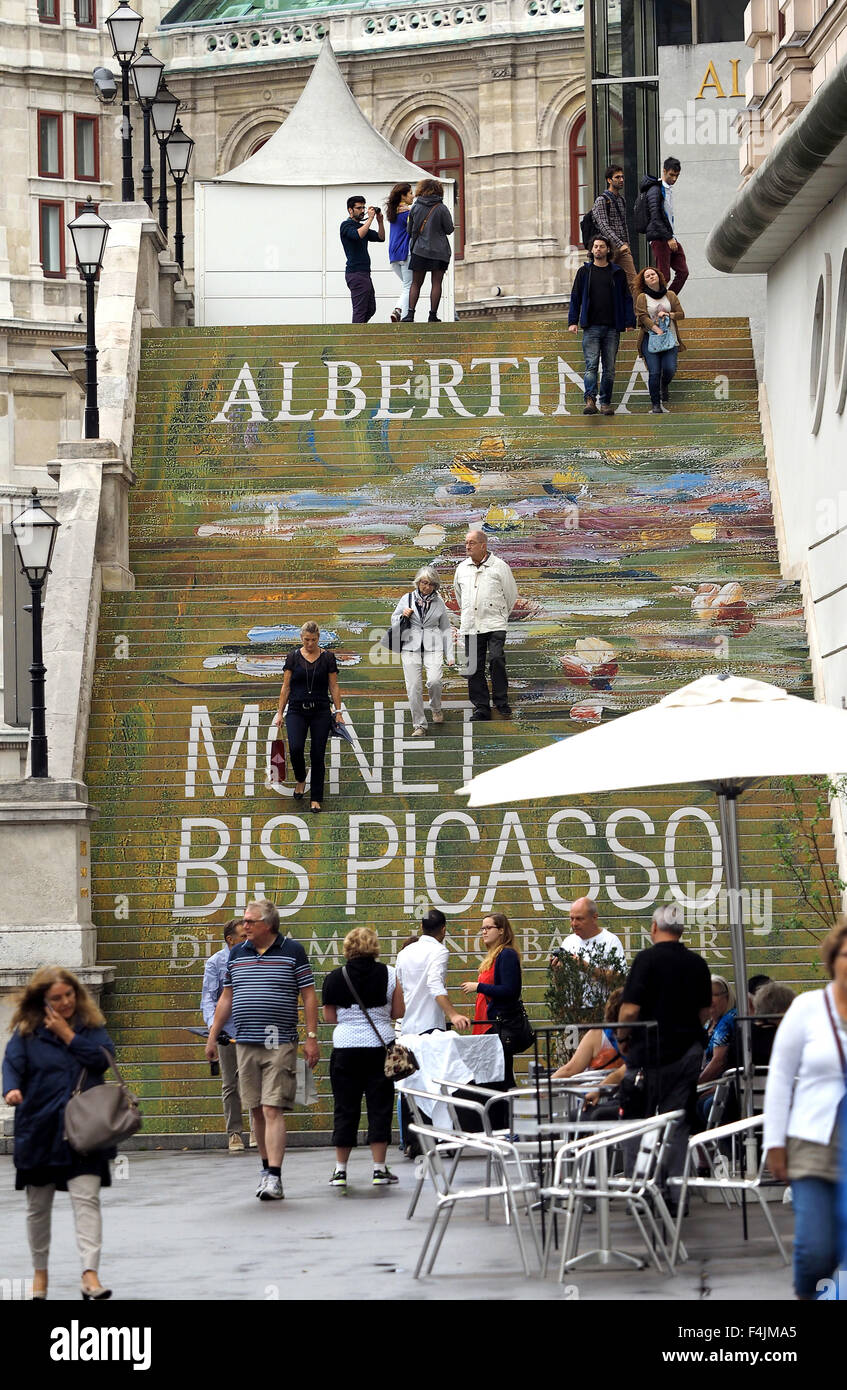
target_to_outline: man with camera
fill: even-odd
[[[374,206],[367,207],[363,195],[352,195],[347,199],[348,217],[341,223],[340,236],[346,259],[345,279],[351,294],[353,323],[368,323],[376,311],[376,300],[371,274],[371,262],[367,242],[372,241],[385,242],[385,229],[382,211]],[[374,218],[377,222],[377,231],[373,230]]]

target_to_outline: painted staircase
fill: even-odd
[[[474,976],[483,912],[507,911],[522,947],[526,996],[541,1019],[548,950],[569,932],[568,904],[584,892],[597,898],[603,923],[639,950],[657,901],[702,899],[688,938],[721,974],[730,972],[715,804],[705,788],[667,788],[470,813],[455,792],[472,772],[647,704],[702,674],[723,668],[812,694],[800,593],[780,577],[747,322],[690,320],[668,415],[650,415],[644,372],[629,334],[619,355],[614,418],[582,416],[580,343],[559,322],[158,331],[144,335],[133,465],[139,476],[131,507],[131,559],[136,591],[103,598],[86,776],[99,817],[92,833],[91,887],[101,957],[119,971],[104,1004],[123,1063],[144,1100],[146,1134],[169,1146],[223,1143],[220,1090],[187,1026],[196,1025],[203,962],[221,943],[221,926],[255,895],[271,896],[284,909],[283,927],[305,943],[320,982],[353,925],[374,925],[390,961],[429,902],[448,912],[454,982]],[[422,564],[437,566],[447,598],[468,525],[482,526],[515,573],[520,593],[506,647],[515,719],[470,725],[465,681],[447,674],[445,724],[413,742],[401,671],[379,644],[392,610]],[[284,790],[266,788],[266,752],[285,656],[305,619],[316,618],[336,653],[355,746],[333,746],[326,812],[313,818]],[[748,967],[795,982],[815,977],[814,922],[790,928],[797,898],[773,846],[773,825],[786,805],[783,789],[768,783],[745,799],[741,817],[741,865],[752,890]],[[302,1141],[331,1127],[325,1062],[319,1105],[293,1117]]]

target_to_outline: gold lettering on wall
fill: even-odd
[[[730,60],[730,66],[732,70],[732,89],[729,94],[730,97],[741,97],[743,94],[738,85],[738,70],[741,59]]]
[[[708,66],[699,90],[695,99],[703,99],[705,90],[708,88],[713,89],[716,97],[723,99],[726,95],[722,87],[713,61],[709,61]]]

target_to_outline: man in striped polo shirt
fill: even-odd
[[[245,939],[230,955],[223,988],[209,1032],[205,1055],[212,1061],[217,1056],[216,1039],[231,1014],[229,1029],[236,1039],[240,1091],[245,1104],[251,1111],[255,1138],[262,1158],[263,1172],[255,1195],[265,1201],[282,1199],[281,1169],[286,1143],[285,1112],[293,1110],[296,1086],[295,1066],[298,1043],[298,996],[302,997],[307,1034],[303,1047],[306,1063],[314,1069],[321,1055],[317,1038],[318,1004],[313,975],[303,945],[279,934],[279,913],[271,902],[260,900],[248,903],[243,920]]]

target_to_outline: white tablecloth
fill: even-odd
[[[432,1121],[436,1128],[451,1128],[449,1112],[446,1106],[437,1099],[438,1091],[432,1080],[447,1081],[458,1087],[473,1082],[483,1085],[503,1080],[505,1075],[505,1058],[499,1036],[494,1033],[475,1035],[444,1031],[436,1031],[425,1035],[403,1034],[401,1041],[412,1050],[420,1065],[420,1069],[407,1079],[407,1084],[414,1089],[431,1092],[432,1101],[418,1100],[419,1107]]]

